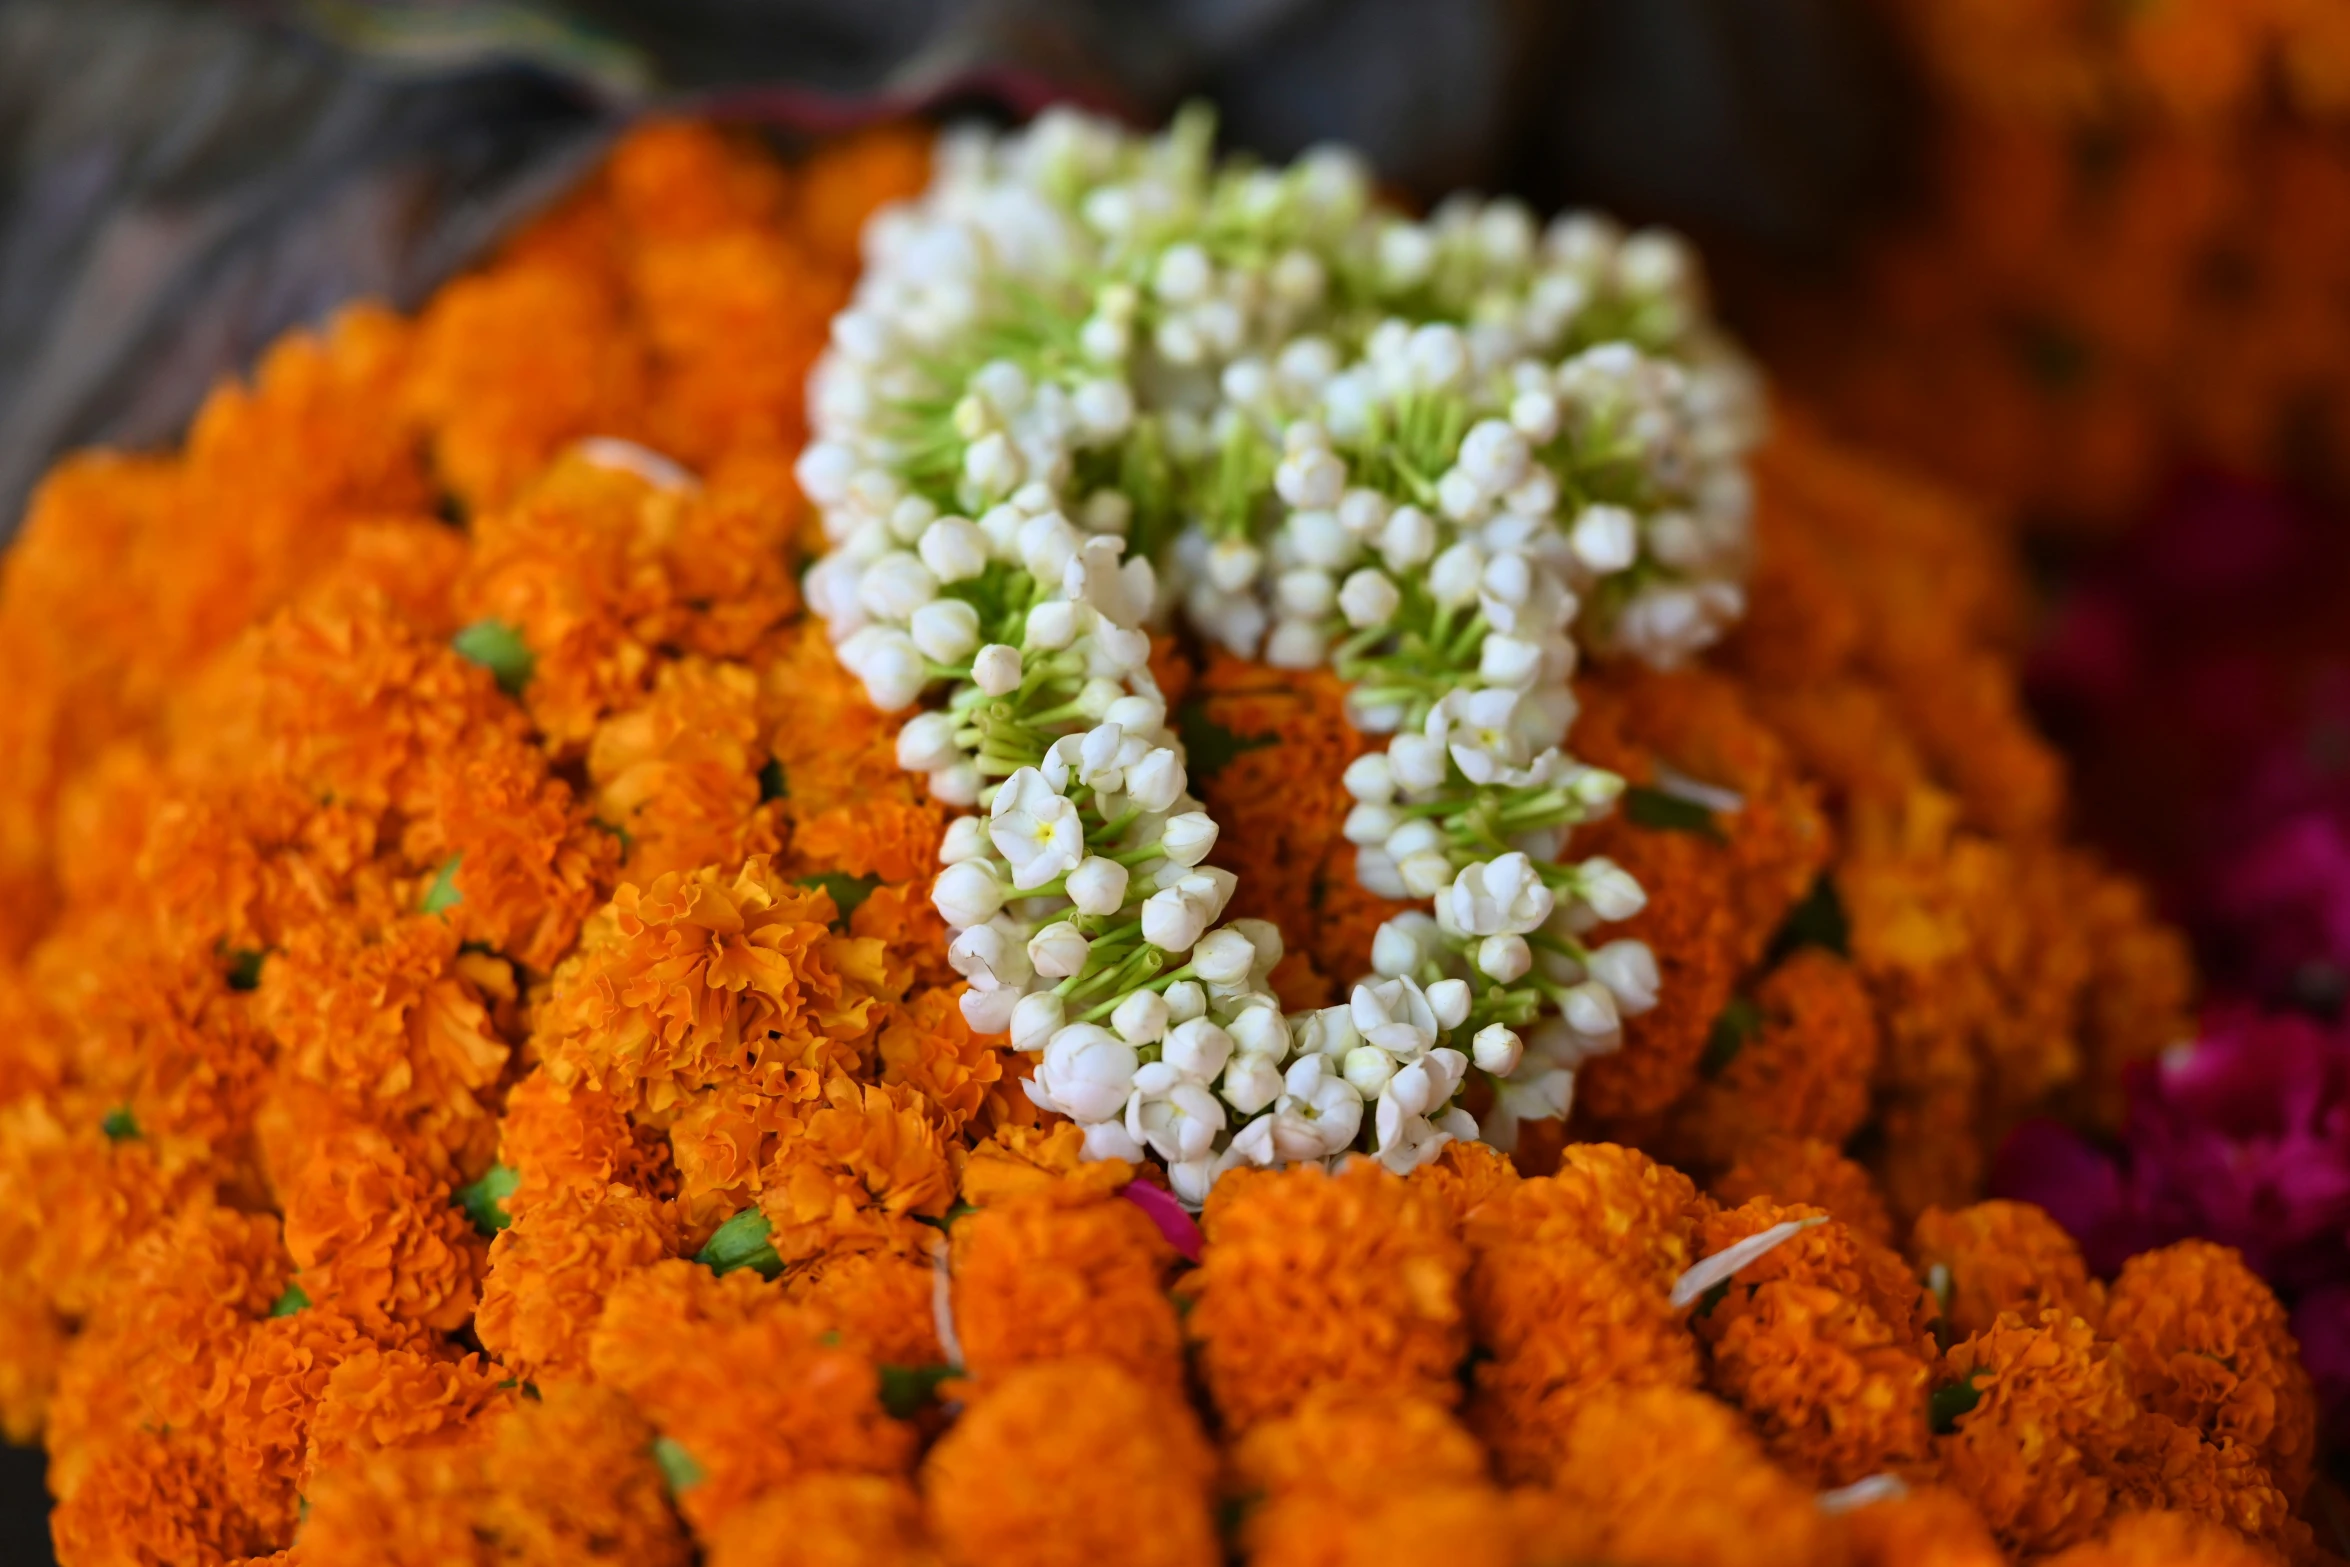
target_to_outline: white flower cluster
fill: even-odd
[[[1461,1136],[1511,1143],[1520,1118],[1564,1115],[1578,1063],[1619,1043],[1619,1018],[1654,1005],[1658,969],[1644,945],[1583,939],[1642,905],[1639,885],[1606,860],[1558,864],[1568,829],[1612,804],[1622,783],[1566,755],[1578,642],[1668,663],[1705,644],[1739,613],[1756,396],[1741,363],[1708,334],[1688,253],[1673,239],[1572,216],[1541,230],[1517,203],[1455,200],[1421,223],[1378,209],[1352,156],[1314,152],[1284,170],[1215,163],[1205,118],[1188,114],[1155,140],[1059,110],[1017,134],[947,137],[930,190],[869,225],[864,274],[811,384],[815,436],[798,469],[831,543],[806,592],[879,707],[924,707],[900,731],[899,756],[947,804],[978,807],[949,831],[936,892],[971,1021],[1040,1056],[1031,1095],[1082,1124],[1094,1155],[1165,1160],[1179,1194],[1196,1203],[1223,1169],[1370,1152],[1401,1171]],[[1351,683],[1350,718],[1390,741],[1347,770],[1361,877],[1374,892],[1432,902],[1380,930],[1373,967],[1343,1005],[1285,1018],[1267,985],[1282,937],[1263,921],[1223,921],[1235,878],[1203,862],[1216,840],[1148,666],[1150,625],[1177,604],[1198,633],[1285,668],[1330,663]]]

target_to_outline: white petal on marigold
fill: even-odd
[[[1735,813],[1743,809],[1746,800],[1740,793],[1695,779],[1660,762],[1655,765],[1653,783],[1658,792],[1698,805],[1710,811],[1726,814]]]
[[[946,1235],[933,1236],[931,1249],[933,1268],[932,1302],[935,1331],[945,1363],[959,1369],[963,1363],[962,1349],[956,1330],[952,1306],[951,1250]]]
[[[1677,1278],[1670,1293],[1670,1304],[1676,1309],[1690,1305],[1715,1286],[1733,1277],[1736,1273],[1805,1230],[1827,1222],[1826,1215],[1779,1223],[1697,1262]]]
[[[1816,1505],[1825,1513],[1842,1514],[1881,1502],[1901,1499],[1909,1494],[1909,1487],[1900,1476],[1890,1473],[1878,1473],[1838,1488],[1819,1493],[1815,1499]]]

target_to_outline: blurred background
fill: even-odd
[[[2208,1232],[2278,1261],[2322,1382],[2350,1383],[2350,1045],[2338,1021],[2350,970],[2350,564],[2338,511],[2350,489],[2350,4],[2326,0],[1130,0],[591,0],[175,4],[162,0],[8,0],[0,6],[0,543],[42,469],[72,446],[170,441],[215,380],[242,371],[274,336],[364,295],[409,307],[577,177],[631,117],[679,109],[762,126],[786,144],[904,115],[1018,115],[1063,97],[1148,123],[1195,95],[1215,103],[1226,142],[1281,157],[1328,138],[1353,142],[1407,201],[1468,187],[1674,224],[1702,245],[1722,308],[1791,403],[1966,492],[2029,559],[2043,592],[2034,700],[2074,763],[2076,826],[2146,878],[2198,941],[2217,1042],[2244,1055],[2225,1125],[2170,1105],[2181,1134],[2219,1140],[2232,1174],[2219,1192],[2162,1189],[2149,1147],[2088,1148],[2049,1130],[2004,1177],[2084,1231],[2138,1239]],[[47,1561],[37,1455],[5,1453],[0,1562]],[[2250,1186],[2291,1190],[2283,1210]]]

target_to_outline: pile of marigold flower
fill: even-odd
[[[1577,831],[1647,892],[1624,928],[1655,955],[1658,1000],[1580,1071],[1574,1119],[1526,1122],[1512,1154],[1453,1138],[1401,1175],[1372,1158],[1225,1171],[1193,1222],[1150,1161],[1117,1157],[1032,1095],[1030,1058],[971,1019],[932,892],[952,816],[799,596],[824,534],[795,488],[804,381],[854,283],[865,215],[929,178],[922,139],[881,133],[791,164],[708,126],[657,123],[628,136],[590,183],[407,321],[359,308],[214,396],[177,454],[75,457],[43,485],[0,591],[0,1423],[46,1445],[67,1564],[652,1563],[1559,1563],[2251,1562],[2322,1559],[2302,1516],[2316,1451],[2312,1396],[2276,1301],[2233,1253],[2191,1241],[2133,1258],[2108,1286],[2036,1208],[1976,1202],[1987,1149],[2027,1114],[2110,1123],[2124,1067],[2180,1036],[2192,981],[2179,940],[2059,831],[2063,778],[2015,701],[2019,588],[1972,511],[1785,418],[1754,459],[1756,556],[1743,623],[1716,649],[1671,671],[1607,657],[1576,672],[1577,754],[1627,780],[1616,812]],[[1162,636],[1149,667],[1241,918],[1288,938],[1261,985],[1291,1012],[1333,1004],[1401,907],[1358,878],[1348,766],[1368,749],[1333,669],[1283,670]]]
[[[1770,287],[1754,301],[1757,337],[1780,372],[1857,434],[1931,463],[1975,489],[2076,524],[2119,524],[2149,500],[2181,453],[2236,472],[2296,479],[2340,495],[2350,478],[2350,389],[2341,370],[2350,351],[2350,226],[2350,14],[2332,0],[1968,0],[1876,0],[1924,108],[1919,191],[1866,242],[1856,270],[1831,289]]]

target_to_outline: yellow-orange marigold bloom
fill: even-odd
[[[1459,1396],[1457,1370],[1469,1346],[1460,1288],[1468,1259],[1444,1200],[1362,1159],[1333,1176],[1310,1164],[1274,1172],[1236,1171],[1218,1183],[1203,1214],[1204,1260],[1180,1285],[1195,1303],[1184,1325],[1200,1348],[1200,1367],[1225,1422],[1235,1430],[1284,1412],[1316,1386],[1341,1382],[1369,1391],[1416,1392],[1450,1406]]]
[[[1483,1450],[1448,1410],[1418,1395],[1361,1395],[1335,1386],[1309,1395],[1291,1414],[1254,1426],[1231,1450],[1228,1483],[1244,1506],[1241,1539],[1250,1561],[1273,1567],[1360,1567],[1439,1560],[1505,1567],[1519,1559],[1516,1521],[1488,1475]]]
[[[860,681],[840,666],[821,621],[810,617],[780,632],[762,652],[761,687],[769,753],[784,773],[790,814],[795,824],[830,810],[883,799],[919,806],[927,794],[918,777],[897,766],[894,739],[901,721],[875,710]]]
[[[538,1053],[557,1083],[584,1082],[608,1092],[625,1109],[669,1110],[697,1087],[737,1081],[766,1094],[788,1093],[795,1080],[810,1090],[834,1070],[858,1064],[852,1042],[864,1034],[875,1000],[860,982],[878,960],[878,946],[831,934],[829,895],[785,882],[756,857],[731,876],[717,866],[661,878],[647,888],[623,886],[584,932],[580,949],[558,969],[537,1026]]]
[[[877,1039],[881,1083],[911,1088],[935,1109],[950,1131],[958,1133],[982,1118],[1006,1081],[1008,1042],[1004,1035],[975,1034],[962,1016],[956,991],[934,988],[918,992],[888,1009]]]
[[[602,1388],[559,1382],[484,1419],[478,1442],[384,1451],[322,1471],[311,1488],[295,1551],[303,1567],[563,1567],[590,1562],[625,1567],[688,1567],[694,1552],[668,1501],[663,1475],[651,1456],[652,1431],[617,1393]]]
[[[981,1208],[1000,1199],[1068,1182],[1086,1191],[1109,1196],[1137,1177],[1134,1166],[1123,1160],[1088,1160],[1083,1157],[1084,1134],[1074,1123],[1059,1119],[1049,1125],[1002,1127],[973,1148],[963,1168],[961,1184],[963,1199]]]
[[[887,1474],[905,1472],[915,1455],[915,1431],[883,1413],[875,1364],[852,1347],[835,1341],[823,1321],[788,1301],[783,1291],[747,1269],[720,1277],[698,1263],[675,1259],[635,1273],[614,1287],[590,1343],[590,1362],[597,1380],[626,1392],[648,1419],[690,1459],[700,1477],[681,1491],[678,1506],[705,1534],[764,1490],[809,1473],[832,1471]]]
[[[60,1562],[127,1563],[137,1567],[225,1567],[276,1549],[268,1526],[242,1513],[223,1493],[217,1469],[199,1440],[139,1430],[97,1456],[72,1490],[60,1493],[49,1525]]]
[[[910,1484],[895,1477],[849,1474],[819,1474],[800,1479],[767,1493],[727,1518],[708,1536],[704,1567],[929,1567],[938,1560],[925,1535],[921,1499]]]
[[[794,853],[811,867],[856,876],[874,876],[891,883],[926,882],[938,871],[938,847],[945,828],[945,812],[933,801],[908,802],[884,798],[839,806],[801,816],[795,821]]]
[[[2232,1529],[2187,1513],[2157,1510],[2122,1516],[2100,1537],[2044,1558],[2045,1567],[2273,1567],[2276,1558]]]
[[[2281,1304],[2235,1250],[2202,1241],[2185,1241],[2129,1259],[2112,1286],[2105,1327],[2128,1357],[2133,1385],[2142,1404],[2218,1440],[2233,1440],[2258,1453],[2290,1500],[2298,1498],[2308,1487],[2316,1459],[2316,1415],[2314,1395]]]
[[[1435,1159],[1413,1171],[1410,1179],[1440,1195],[1450,1208],[1456,1225],[1462,1224],[1487,1202],[1504,1196],[1521,1179],[1509,1156],[1482,1142],[1456,1140],[1446,1144]]]
[[[926,1252],[929,1243],[917,1219],[941,1217],[953,1199],[955,1180],[943,1123],[916,1091],[836,1076],[826,1084],[823,1100],[780,1145],[757,1185],[757,1202],[771,1223],[770,1244],[786,1262],[825,1252],[866,1249]]]
[[[1709,1345],[1709,1385],[1744,1409],[1765,1446],[1789,1470],[1822,1487],[1837,1486],[1926,1458],[1930,1437],[1927,1406],[1930,1302],[1895,1255],[1832,1219],[1779,1244],[1728,1280],[1725,1294],[1693,1318],[1697,1334]],[[1758,1199],[1707,1221],[1701,1229],[1704,1253],[1711,1255],[1785,1221],[1826,1217],[1815,1210]]]
[[[2050,1310],[2035,1324],[2005,1313],[1989,1328],[1950,1348],[1937,1379],[1941,1384],[1971,1384],[1977,1400],[1934,1445],[1944,1481],[1972,1499],[2005,1549],[2025,1553],[2055,1551],[2087,1538],[2102,1526],[2115,1501],[2112,1474],[2139,1418],[2122,1357],[2085,1322]]]
[[[339,1308],[373,1330],[390,1330],[395,1323],[453,1332],[473,1314],[484,1263],[484,1246],[464,1211],[451,1201],[449,1183],[425,1176],[389,1137],[367,1125],[314,1123],[306,1155],[278,1186],[285,1213],[285,1244],[314,1303]]]
[[[817,1318],[880,1365],[908,1368],[936,1367],[946,1358],[938,1340],[934,1266],[931,1258],[891,1252],[852,1251],[840,1256],[820,1256],[790,1272],[782,1281],[788,1300]]]
[[[378,1349],[367,1328],[342,1311],[316,1305],[254,1324],[236,1353],[224,1358],[215,1369],[209,1412],[216,1431],[224,1494],[278,1537],[291,1530],[305,1474],[311,1426],[331,1373],[348,1358]]]
[[[1215,1460],[1187,1407],[1105,1361],[1079,1359],[1026,1366],[996,1381],[929,1452],[920,1481],[933,1538],[943,1559],[957,1567],[1092,1567],[1112,1561],[1130,1567],[1212,1567],[1222,1559],[1208,1502]]]
[[[676,1254],[680,1245],[676,1221],[669,1209],[630,1187],[615,1184],[600,1190],[571,1189],[523,1208],[490,1243],[487,1272],[473,1326],[480,1343],[515,1375],[527,1378],[586,1374],[589,1337],[614,1285],[635,1272]]]
[[[982,1385],[1021,1366],[1080,1356],[1108,1360],[1146,1384],[1179,1396],[1183,1380],[1182,1330],[1166,1287],[1177,1256],[1148,1215],[1133,1202],[1066,1187],[999,1199],[956,1222],[952,1231],[953,1315],[965,1367]]]
[[[65,1324],[26,1280],[13,1277],[0,1285],[0,1439],[21,1447],[38,1441],[47,1415],[50,1394],[68,1338]]]
[[[2158,1508],[2193,1514],[2225,1524],[2248,1537],[2263,1541],[2296,1561],[2308,1558],[2311,1541],[2308,1525],[2293,1517],[2293,1504],[2277,1484],[2255,1448],[2228,1438],[2208,1441],[2195,1428],[2150,1411],[2140,1416],[2112,1471],[2117,1512]]]
[[[541,1066],[509,1089],[500,1126],[500,1161],[515,1174],[514,1188],[500,1203],[509,1217],[518,1217],[531,1207],[569,1195],[599,1196],[616,1180],[651,1196],[668,1195],[675,1183],[666,1139],[654,1128],[635,1128],[608,1094],[585,1085],[562,1086]]]
[[[1761,981],[1752,996],[1760,1021],[1732,1058],[1676,1111],[1673,1142],[1707,1167],[1736,1161],[1756,1137],[1775,1133],[1840,1146],[1860,1128],[1869,1110],[1869,1092],[1880,1048],[1878,1023],[1867,989],[1847,962],[1820,948],[1803,948],[1792,954]]]
[[[1736,1162],[1708,1185],[1709,1194],[1727,1208],[1758,1198],[1823,1209],[1878,1246],[1891,1246],[1895,1227],[1883,1197],[1867,1170],[1839,1152],[1833,1145],[1814,1139],[1771,1134],[1757,1138],[1746,1146]]]
[[[1596,1388],[1577,1409],[1539,1517],[1544,1525],[1535,1535],[1536,1560],[1605,1561],[1632,1567],[1717,1567],[1759,1562],[1836,1562],[1834,1522],[1815,1505],[1812,1492],[1772,1464],[1731,1409],[1701,1392],[1652,1385],[1636,1389]]]
[[[1474,1249],[1509,1243],[1545,1244],[1558,1240],[1573,1240],[1649,1274],[1666,1287],[1696,1259],[1696,1227],[1712,1206],[1687,1177],[1635,1149],[1612,1143],[1573,1143],[1562,1148],[1555,1174],[1509,1184],[1469,1215],[1465,1234]]]
[[[509,1401],[513,1380],[478,1355],[455,1357],[416,1348],[382,1348],[371,1345],[343,1359],[328,1372],[309,1425],[303,1475],[382,1449],[462,1439],[486,1412]]]
[[[2091,1277],[2075,1241],[2040,1208],[2020,1202],[1990,1201],[1955,1210],[1932,1208],[1917,1217],[1909,1249],[1920,1271],[1933,1280],[1935,1268],[1944,1270],[1936,1287],[1945,1292],[1944,1314],[1951,1336],[1961,1339],[1987,1330],[2002,1312],[2013,1312],[2027,1322],[2036,1322],[2049,1308],[2098,1326],[2105,1318],[2105,1286]]]
[[[627,832],[630,840],[624,869],[627,879],[642,887],[671,872],[690,873],[702,865],[733,866],[752,854],[773,855],[782,845],[780,802],[763,801],[759,773],[764,761],[757,710],[757,680],[746,666],[689,657],[661,665],[649,698],[602,720],[588,745],[587,762],[599,821]]]
[[[1937,1486],[1911,1488],[1903,1494],[1864,1505],[1843,1515],[1843,1529],[1855,1567],[2003,1567],[2007,1561],[1972,1502],[1952,1490]]]

